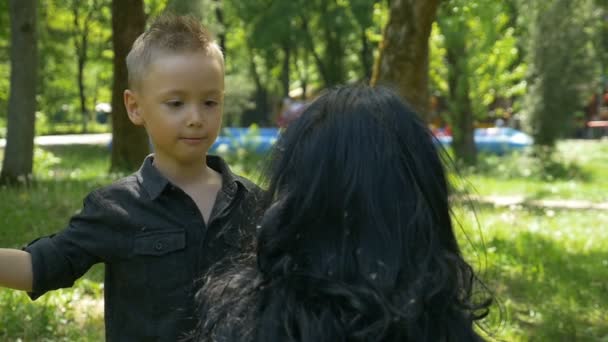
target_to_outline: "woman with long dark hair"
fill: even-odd
[[[207,277],[198,297],[201,303],[200,324],[193,337],[199,341],[468,341],[481,340],[472,327],[475,321],[487,315],[490,300],[477,302],[473,292],[478,281],[471,267],[462,257],[454,232],[450,211],[448,186],[442,161],[433,137],[422,121],[395,93],[383,87],[347,86],[328,90],[316,100],[284,131],[274,149],[268,173],[268,193],[271,203],[260,226],[255,252],[243,255],[241,259],[220,265]]]

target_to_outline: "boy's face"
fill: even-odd
[[[144,125],[154,145],[156,162],[185,164],[201,161],[218,136],[222,118],[224,90],[224,82],[223,67],[219,57],[201,52],[192,52],[179,54],[163,53],[157,55],[147,68],[137,90],[125,90],[125,104],[131,120],[135,125]]]

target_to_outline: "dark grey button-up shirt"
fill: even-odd
[[[213,263],[249,247],[255,235],[255,227],[260,214],[262,191],[248,180],[233,174],[221,158],[212,156],[207,157],[207,164],[222,175],[222,187],[218,194],[208,224],[205,223],[194,201],[180,189],[169,182],[152,164],[153,157],[149,155],[138,172],[104,188],[92,192],[85,198],[83,210],[72,218],[67,228],[54,235],[36,240],[24,248],[32,255],[34,277],[31,297],[35,299],[52,289],[69,287],[95,263],[105,262],[105,313],[106,335],[108,341],[175,341],[195,327],[196,321],[194,295],[196,291],[196,282]]]

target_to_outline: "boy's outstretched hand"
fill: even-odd
[[[15,249],[6,249],[0,248],[0,287],[5,287],[30,292],[32,291],[33,276],[31,255],[27,252]]]

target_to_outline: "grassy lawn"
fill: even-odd
[[[608,202],[608,146],[608,140],[598,141],[563,141],[558,146],[559,155],[557,159],[548,172],[544,169],[537,160],[517,154],[503,157],[489,156],[481,158],[481,166],[472,172],[467,174],[468,185],[467,191],[481,195],[525,195],[529,199],[577,199],[598,202]]]
[[[29,190],[0,187],[0,246],[19,248],[37,237],[50,234],[61,229],[67,224],[69,217],[78,211],[86,194],[96,187],[110,183],[114,176],[108,176],[109,162],[109,153],[107,148],[99,146],[63,146],[35,150],[35,169],[36,181]],[[71,289],[65,289],[52,292],[33,302],[25,294],[0,288],[0,341],[104,341],[103,309],[98,305],[103,296],[103,265],[96,265]]]
[[[475,211],[462,205],[456,208],[457,217],[464,225],[459,235],[465,255],[481,273],[488,286],[495,292],[497,302],[485,324],[494,338],[507,341],[608,341],[608,230],[604,229],[608,216],[607,211],[562,211],[521,207],[499,208],[478,205]],[[105,147],[77,146],[37,149],[35,171],[37,182],[29,189],[0,188],[0,247],[19,247],[39,236],[52,233],[64,227],[69,217],[79,209],[85,195],[94,188],[107,184],[120,176],[108,176],[109,156]],[[0,288],[0,341],[92,341],[103,340],[103,316],[98,304],[103,292],[103,266],[94,268],[72,288],[50,293],[32,303],[25,294]],[[606,202],[607,177],[601,173],[608,169],[608,143],[569,142],[559,146],[563,153],[562,171],[573,174],[572,180],[563,177],[546,182],[534,166],[523,163],[514,156],[496,160],[489,157],[481,168],[467,177],[468,182],[481,194],[513,194],[544,198],[575,198]],[[232,160],[233,168],[246,172],[258,168],[240,164],[252,160],[243,157]],[[520,163],[529,167],[531,174],[516,169]]]
[[[608,267],[608,230],[602,228],[608,220],[608,211],[565,211],[528,209],[517,206],[507,209],[484,206],[476,210],[478,226],[475,222],[473,211],[460,208],[458,216],[463,218],[466,228],[461,236],[464,253],[481,273],[482,277],[495,293],[498,305],[494,307],[488,322],[490,331],[498,338],[508,341],[608,341]],[[464,232],[471,239],[468,243]]]

